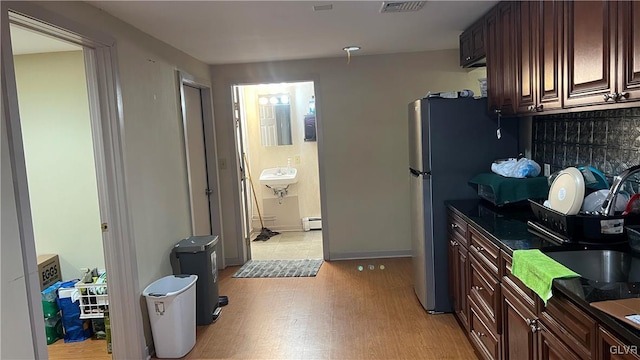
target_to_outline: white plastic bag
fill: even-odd
[[[512,158],[504,161],[492,163],[491,170],[495,173],[505,177],[521,178],[530,177],[535,177],[540,174],[541,168],[535,161],[526,158],[516,159]]]

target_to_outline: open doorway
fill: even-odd
[[[322,227],[316,125],[314,82],[308,81],[290,83],[239,85],[234,86],[234,118],[236,122],[236,138],[239,162],[242,168],[240,176],[241,194],[239,201],[243,210],[243,232],[249,259],[262,260],[323,259]],[[261,174],[271,168],[277,179],[270,182],[261,180]]]
[[[44,290],[57,281],[84,280],[88,283],[100,277],[107,278],[102,237],[100,207],[94,148],[93,132],[83,47],[13,24],[10,28],[20,117],[20,121],[34,239],[40,274],[40,289]],[[82,301],[90,299],[79,294],[79,320],[62,319],[53,292],[43,294],[43,311],[49,359],[66,359],[80,348],[91,351],[100,359],[110,359],[106,341],[93,342],[92,331],[105,341],[103,312],[108,306],[107,297],[92,297],[101,303],[84,307]],[[62,327],[83,324],[88,330],[76,332],[66,331],[69,339],[86,341],[69,344],[64,344]],[[72,291],[82,292],[70,285]]]
[[[11,268],[11,279],[7,282],[15,290],[7,294],[6,303],[17,309],[13,312],[3,312],[3,321],[12,325],[16,330],[3,335],[3,342],[16,344],[2,351],[9,358],[50,358],[44,329],[45,325],[38,267],[35,236],[27,166],[13,54],[10,24],[81,47],[83,55],[89,111],[100,219],[98,226],[101,236],[105,269],[109,273],[108,302],[118,307],[110,312],[113,358],[145,358],[146,354],[142,321],[138,311],[140,301],[138,292],[135,244],[124,176],[123,133],[121,112],[122,108],[115,50],[115,40],[107,35],[95,32],[83,25],[73,22],[58,14],[50,12],[32,3],[24,2],[0,2],[2,62],[0,70],[2,79],[2,168],[3,200],[2,253],[3,271]],[[100,355],[89,350],[91,358],[110,358],[101,346]],[[72,354],[88,354],[83,350],[62,354],[63,358],[73,358]],[[74,239],[78,248],[83,247],[82,239]],[[61,209],[68,204],[60,203]],[[3,287],[7,278],[3,276]]]

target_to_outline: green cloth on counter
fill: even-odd
[[[493,173],[482,173],[475,176],[469,180],[469,184],[476,185],[483,185],[492,188],[494,198],[493,203],[496,205],[503,205],[508,203],[512,203],[529,199],[547,199],[549,191],[549,187],[547,178],[543,176],[529,178],[509,178]]]
[[[548,300],[552,297],[552,284],[554,279],[559,278],[564,278],[579,277],[580,275],[560,264],[537,249],[530,250],[516,250],[513,252],[512,265],[512,274],[523,282],[529,288],[539,295],[546,305]]]

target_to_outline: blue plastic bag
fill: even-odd
[[[492,171],[497,174],[506,177],[516,178],[535,177],[540,174],[541,168],[535,161],[526,158],[514,159],[513,158],[504,161],[492,163],[491,168]]]
[[[91,331],[90,320],[86,319],[80,319],[81,310],[80,309],[79,297],[70,296],[72,297],[58,297],[58,304],[62,314],[62,323],[64,330],[64,343],[71,342],[83,341],[91,337]],[[71,280],[73,281],[64,282],[60,287],[58,291],[73,288],[75,291],[75,283],[79,280]]]

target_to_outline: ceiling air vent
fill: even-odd
[[[384,1],[380,10],[380,13],[387,13],[408,12],[414,12],[419,10],[425,5],[426,1]]]

